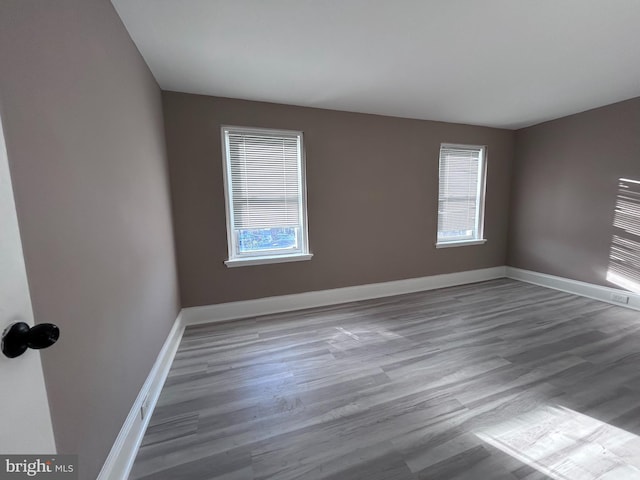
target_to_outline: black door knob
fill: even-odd
[[[29,327],[29,325],[23,322],[18,322],[11,325],[3,332],[1,349],[4,355],[10,358],[14,358],[23,354],[28,348],[37,349],[47,348],[52,345],[58,340],[60,333],[59,329],[55,324],[44,323]]]

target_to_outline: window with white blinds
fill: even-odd
[[[269,263],[286,259],[308,259],[306,216],[305,185],[302,132],[234,127],[222,127],[229,254],[227,265],[259,259],[265,260],[251,263]]]
[[[484,207],[486,148],[482,146],[443,144],[440,148],[437,246],[442,246],[475,243],[482,243]]]

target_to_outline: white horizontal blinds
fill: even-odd
[[[234,229],[255,229],[281,227],[298,227],[301,223],[300,144],[298,135],[274,135],[258,133],[248,133],[227,131],[228,151],[228,163],[231,187],[231,206]]]
[[[468,146],[442,145],[440,153],[439,187],[438,230],[438,241],[474,239],[478,238],[478,220],[479,212],[481,172],[483,147]]]

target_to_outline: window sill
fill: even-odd
[[[485,239],[476,239],[474,240],[468,240],[456,241],[444,242],[436,243],[436,248],[446,248],[464,246],[476,245],[480,245],[485,243],[488,241]]]
[[[229,268],[246,266],[289,262],[304,261],[310,260],[313,256],[313,254],[296,254],[294,255],[286,255],[268,256],[258,257],[242,258],[230,260],[227,260],[223,263]]]

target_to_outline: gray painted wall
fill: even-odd
[[[640,179],[640,97],[516,131],[516,158],[513,181],[508,263],[517,267],[607,286],[618,286],[606,282],[606,275],[611,263],[610,255],[613,237],[618,233],[613,225],[620,178]]]
[[[0,4],[0,106],[33,305],[35,322],[54,322],[61,327],[61,341],[42,355],[44,372],[58,452],[80,454],[80,478],[95,478],[177,315],[179,303],[175,265],[160,90],[108,0],[3,0]]]
[[[168,92],[163,92],[163,99],[170,172],[178,264],[183,306],[202,305],[401,279],[504,265],[506,258],[507,225],[510,175],[514,144],[514,131],[326,110]],[[310,249],[314,255],[311,261],[280,264],[227,268],[222,262],[227,258],[226,229],[220,130],[220,124],[303,130],[306,150]],[[485,231],[488,242],[484,245],[436,250],[438,171],[439,146],[443,142],[489,145]]]

